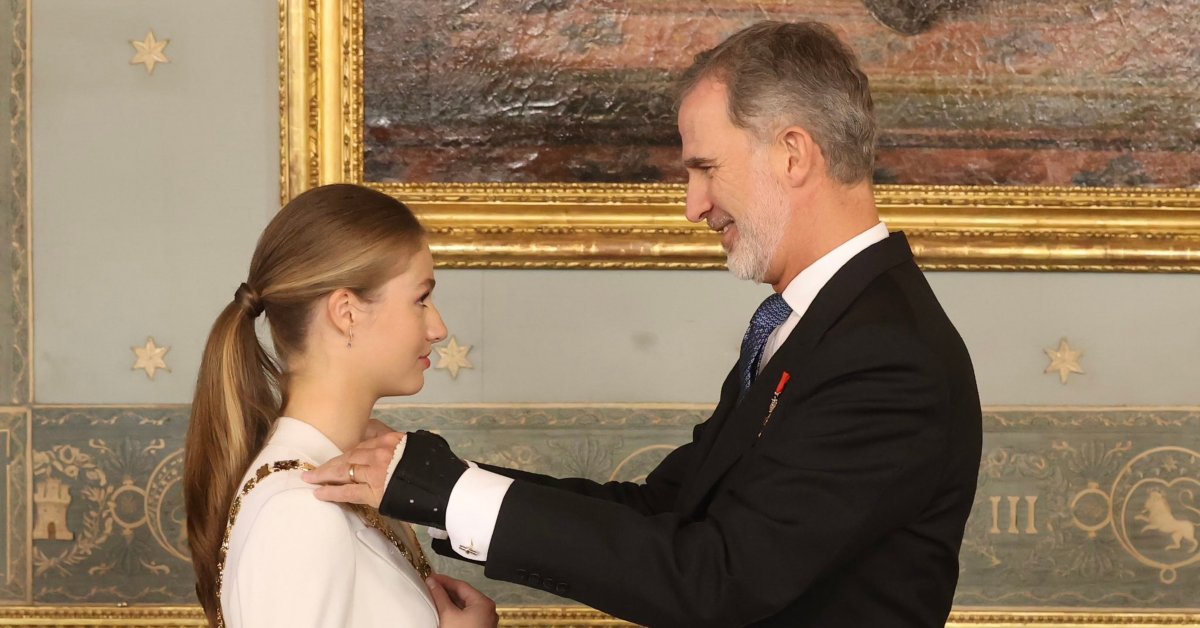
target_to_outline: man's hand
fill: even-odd
[[[375,418],[370,418],[364,429],[362,440],[369,440],[385,434],[395,432],[390,426]]]
[[[384,515],[405,521],[444,529],[447,505],[454,485],[469,466],[452,452],[448,444],[442,437],[424,430],[411,433],[390,432],[365,441],[353,449],[304,474],[304,480],[314,484],[325,484],[316,490],[315,497],[325,501],[362,504],[376,508]],[[401,442],[403,446],[402,454],[392,476],[388,475],[388,469]]]
[[[438,613],[440,628],[496,628],[499,619],[494,602],[466,582],[442,574],[433,574],[426,581]]]
[[[380,505],[389,480],[387,472],[398,445],[406,440],[406,433],[390,431],[364,441],[353,449],[326,462],[316,469],[303,474],[303,480],[313,484],[323,484],[314,491],[317,498],[326,501],[361,504],[376,508]]]
[[[389,479],[379,509],[382,514],[401,520],[442,529],[446,529],[446,512],[450,496],[458,480],[468,468],[467,464],[453,453],[445,439],[424,429],[407,434],[403,455],[396,466],[393,477]]]

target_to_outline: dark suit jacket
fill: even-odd
[[[625,619],[650,626],[772,626],[838,628],[942,627],[947,619],[959,573],[958,552],[975,493],[981,449],[981,410],[968,351],[914,262],[906,238],[898,232],[854,257],[828,282],[740,403],[736,367],[727,377],[713,417],[694,429],[692,441],[671,453],[641,484],[562,479],[498,468],[491,469],[516,479],[502,502],[486,565],[487,577],[546,589]],[[785,370],[791,376],[772,418],[759,437],[772,395]]]

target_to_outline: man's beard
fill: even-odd
[[[733,244],[732,250],[727,252],[727,267],[739,279],[763,282],[769,269],[770,263],[782,240],[790,217],[785,197],[777,183],[765,173],[758,171],[755,175],[754,195],[757,200],[757,209],[747,212],[735,222],[738,238]]]

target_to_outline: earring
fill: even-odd
[[[352,347],[353,335],[353,328],[352,321],[349,328],[349,332],[347,344],[347,348],[349,349]]]

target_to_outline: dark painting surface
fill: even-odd
[[[916,184],[1200,187],[1200,0],[1057,0],[1053,2],[1022,0],[829,0],[806,2],[731,0],[365,0],[365,180],[376,182],[682,182],[670,81],[698,53],[744,26],[763,19],[818,20],[830,23],[856,49],[871,80],[881,132],[875,180],[882,183]]]

